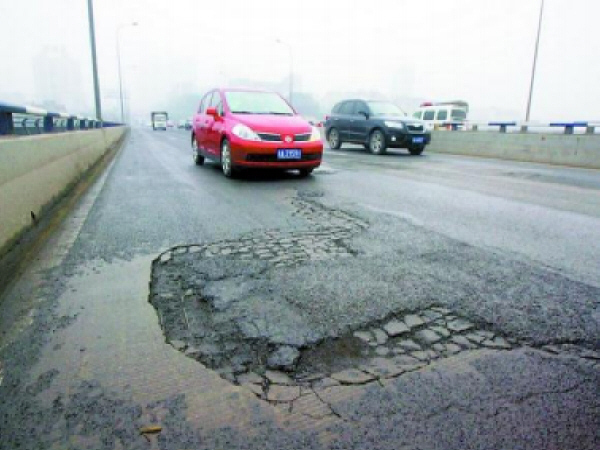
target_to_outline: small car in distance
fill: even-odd
[[[220,163],[224,176],[233,177],[239,170],[256,168],[269,169],[298,170],[303,177],[308,175],[322,163],[323,145],[319,129],[298,115],[290,105],[276,92],[233,89],[215,89],[210,91],[202,98],[197,112],[193,117],[191,140],[194,162],[201,166],[207,158]]]
[[[413,113],[413,117],[422,120],[426,125],[427,129],[432,130],[441,127],[447,127],[454,126],[460,129],[464,128],[464,124],[467,119],[469,108],[468,102],[463,101],[451,101],[447,102],[437,102],[439,103],[428,102],[422,103],[420,107]]]
[[[177,127],[179,129],[191,130],[192,128],[192,120],[190,119],[181,119],[183,120],[179,120]]]
[[[413,155],[420,155],[431,140],[431,134],[420,119],[410,118],[398,107],[392,103],[381,101],[371,101],[359,99],[343,100],[334,106],[331,115],[327,116],[325,123],[325,135],[331,149],[339,149],[344,142],[362,144],[374,154],[384,154],[388,148],[406,148]]]

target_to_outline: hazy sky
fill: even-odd
[[[249,79],[281,83],[290,73],[290,48],[294,66],[295,89],[311,93],[320,101],[332,92],[379,91],[388,96],[437,100],[464,99],[471,103],[473,116],[502,111],[519,119],[524,118],[531,72],[540,0],[336,0],[332,1],[242,0],[94,0],[98,61],[104,110],[115,113],[118,95],[116,40],[118,25],[138,21],[140,26],[121,28],[120,37],[123,79],[132,112],[144,114],[178,92],[201,92],[211,85],[228,85],[232,80]],[[49,91],[60,97],[51,99],[72,109],[92,109],[93,97],[86,0],[0,0],[0,99],[41,102],[40,94]],[[600,35],[598,31],[600,0],[546,0],[531,119],[548,120],[600,119]],[[46,55],[65,51],[68,58],[64,64],[34,64]],[[65,68],[79,72],[77,77],[65,77]],[[74,94],[81,105],[72,105]]]

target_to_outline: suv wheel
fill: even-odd
[[[386,153],[386,145],[385,136],[381,130],[377,129],[371,133],[369,140],[369,149],[373,154],[380,155]]]
[[[331,128],[328,135],[328,140],[330,148],[336,150],[340,148],[342,143],[340,139],[339,133],[337,129],[335,128]]]

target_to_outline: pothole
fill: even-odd
[[[156,309],[166,339],[173,347],[218,373],[232,383],[244,386],[261,399],[290,408],[306,407],[312,417],[336,414],[319,398],[319,391],[334,386],[361,385],[398,377],[465,352],[479,350],[509,351],[526,344],[503,334],[488,324],[483,324],[437,304],[413,311],[399,310],[355,328],[330,334],[317,332],[290,308],[281,308],[275,293],[254,294],[255,279],[267,277],[275,270],[284,270],[313,261],[323,262],[357,256],[351,245],[351,238],[366,229],[367,222],[344,211],[329,208],[305,196],[293,199],[295,214],[309,222],[309,230],[292,232],[274,230],[229,241],[176,247],[160,255],[153,263],[150,301]],[[557,354],[568,351],[599,365],[600,353],[580,348],[573,342],[541,348],[548,352]]]

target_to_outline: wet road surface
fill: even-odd
[[[187,131],[154,132],[136,129],[105,175],[93,187],[0,305],[0,448],[180,449],[257,448],[596,448],[600,426],[600,180],[597,171],[428,154],[413,158],[400,151],[378,158],[354,146],[326,153],[324,165],[306,180],[291,174],[252,173],[227,181],[214,164],[193,165]],[[161,425],[161,433],[142,436],[141,427]]]

